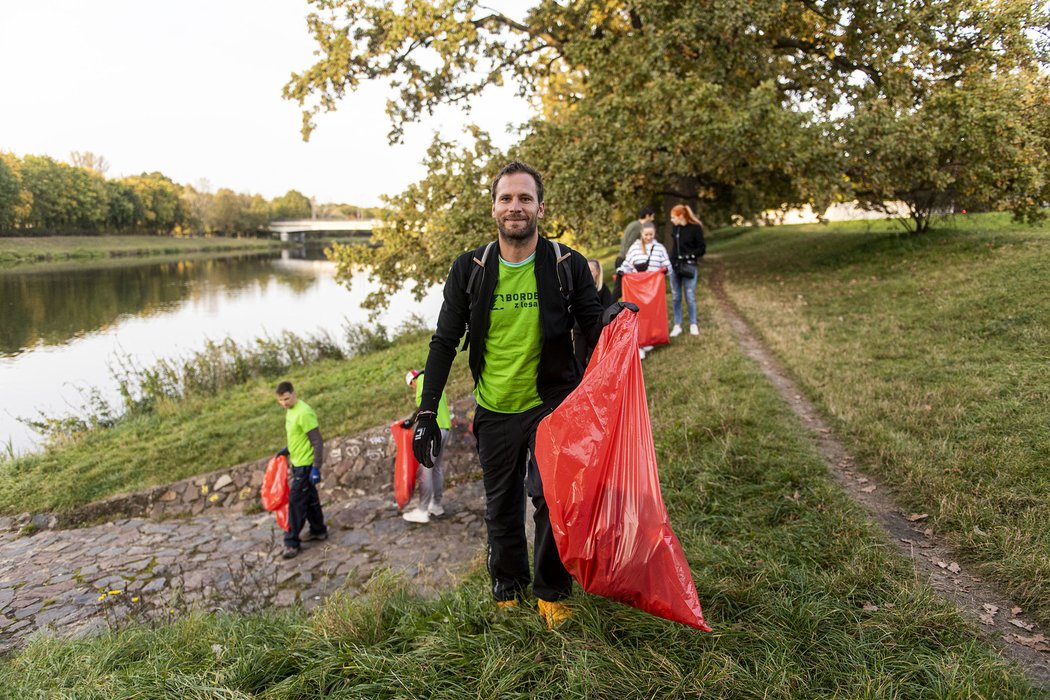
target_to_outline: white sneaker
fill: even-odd
[[[413,510],[407,511],[402,514],[402,518],[408,522],[424,524],[429,523],[430,517],[427,511],[417,507]]]
[[[644,350],[647,354],[652,350],[654,346],[649,345],[651,346],[642,346],[641,350]]]
[[[699,334],[698,324],[691,324],[690,327],[690,334],[694,336],[698,336]]]
[[[445,509],[438,503],[431,501],[428,507],[428,511],[429,515],[437,517],[444,515]]]
[[[643,348],[639,348],[639,356],[640,360],[644,360],[645,356],[646,356],[646,352]]]
[[[681,325],[675,324],[670,333],[670,337],[676,337],[682,333],[682,329]]]

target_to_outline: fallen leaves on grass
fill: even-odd
[[[926,513],[917,514],[914,513],[905,517],[910,522],[918,522],[927,519],[930,514]]]
[[[1035,624],[1027,623],[1017,618],[1013,618],[1009,620],[1010,624],[1027,631],[1031,631],[1034,627]]]
[[[1050,653],[1050,641],[1044,634],[1038,634],[1028,637],[1015,634],[1008,635],[1008,640],[1021,645],[1043,653]]]
[[[870,485],[860,489],[861,492],[866,493],[873,493],[877,489],[876,485]]]
[[[878,607],[869,601],[864,604],[862,608],[863,611],[870,613],[878,611]]]

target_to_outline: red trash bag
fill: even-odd
[[[639,305],[638,320],[638,347],[669,344],[669,339],[665,274],[660,270],[624,274],[622,280],[622,299]]]
[[[542,421],[537,429],[535,455],[541,477],[556,545],[563,564],[585,590],[708,632],[683,548],[672,531],[662,499],[637,339],[638,314],[623,311],[603,332],[581,385],[549,416]]]
[[[394,484],[395,498],[399,508],[403,509],[411,499],[414,490],[417,472],[419,464],[414,455],[412,447],[413,435],[413,428],[403,428],[400,421],[395,421],[390,427],[394,440],[396,451],[394,477]]]
[[[289,488],[288,483],[288,458],[279,454],[271,459],[266,470],[261,491],[262,506],[268,511],[274,512],[278,525],[285,531],[289,531],[288,514]]]

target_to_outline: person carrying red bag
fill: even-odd
[[[286,411],[285,425],[288,444],[277,453],[288,457],[292,476],[288,508],[289,528],[284,537],[283,559],[292,559],[300,553],[301,541],[322,541],[328,538],[328,530],[324,520],[316,485],[321,479],[320,469],[323,463],[323,443],[316,414],[310,406],[298,398],[291,383],[284,380],[276,386],[277,401]],[[299,533],[308,521],[311,529],[308,536],[300,538]]]
[[[533,456],[537,426],[579,383],[583,371],[574,356],[571,332],[577,321],[589,345],[594,347],[602,326],[624,308],[638,308],[618,301],[603,311],[586,260],[580,253],[538,235],[538,222],[545,210],[542,176],[528,165],[515,161],[506,165],[491,183],[492,215],[498,230],[497,240],[455,259],[444,287],[444,299],[427,359],[412,449],[420,463],[430,468],[440,450],[440,431],[437,421],[437,407],[461,338],[467,333],[468,361],[475,384],[476,411],[474,425],[486,494],[487,562],[494,598],[501,607],[511,607],[524,598],[531,579],[540,612],[551,627],[572,615],[563,600],[571,594],[572,579],[561,562],[552,535],[542,484]],[[530,575],[524,518],[526,493],[532,498],[535,509],[534,577]]]

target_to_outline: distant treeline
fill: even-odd
[[[309,218],[375,218],[379,208],[365,208],[344,204],[312,204],[310,199],[294,189],[270,201],[260,195],[249,195],[222,188],[212,194],[206,184],[197,187],[177,183],[158,171],[109,180],[104,174],[108,166],[104,158],[88,153],[72,153],[73,165],[44,156],[27,155],[21,159],[13,154],[0,152],[0,232],[12,235],[131,233],[166,235],[217,235],[234,236],[251,234],[275,220]]]

